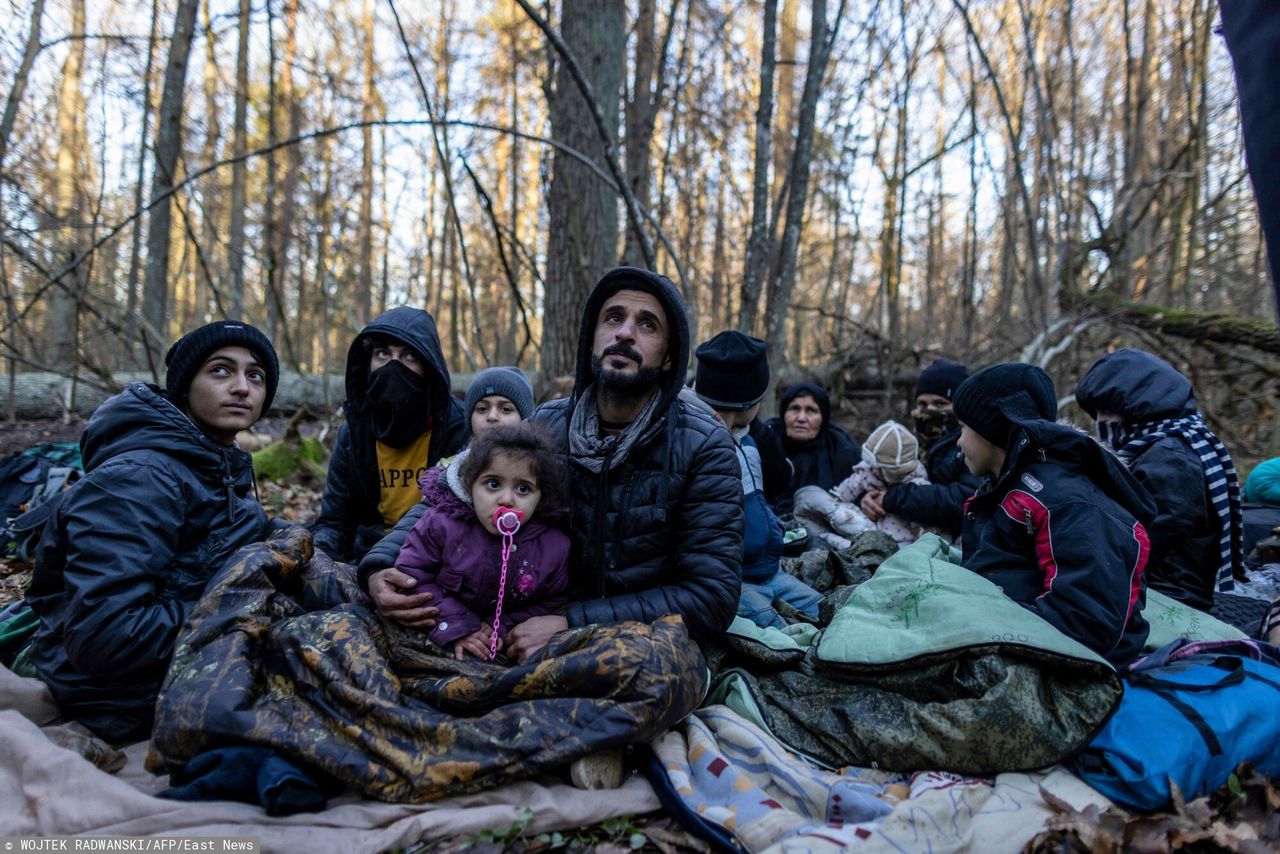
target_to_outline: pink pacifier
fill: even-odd
[[[523,513],[516,509],[500,506],[495,509],[492,518],[493,523],[499,534],[505,536],[512,536],[518,532],[522,524],[523,518]]]

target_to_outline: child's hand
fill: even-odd
[[[866,493],[860,502],[860,506],[864,514],[873,522],[877,522],[886,515],[885,511],[882,505],[885,490],[873,490]]]
[[[460,661],[464,659],[464,651],[477,658],[485,660],[489,659],[492,634],[492,629],[490,625],[484,624],[477,631],[456,641],[453,646],[455,658]],[[500,639],[497,649],[502,650],[503,645]]]

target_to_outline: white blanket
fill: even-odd
[[[70,835],[251,837],[260,840],[263,852],[377,852],[407,847],[416,842],[511,827],[527,807],[534,813],[525,835],[586,826],[619,816],[654,811],[660,805],[647,781],[634,775],[619,790],[581,791],[554,780],[518,782],[488,791],[444,799],[425,805],[393,805],[346,796],[333,800],[324,812],[272,818],[257,806],[225,801],[179,802],[153,796],[168,786],[167,778],[152,776],[141,767],[148,747],[144,742],[123,749],[124,766],[114,774],[99,769],[86,755],[108,765],[118,755],[78,726],[55,724],[59,712],[43,683],[0,669],[0,827],[0,836],[41,836]]]

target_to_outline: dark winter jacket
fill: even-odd
[[[989,479],[966,505],[962,541],[963,565],[992,581],[1010,598],[1031,609],[1064,633],[1121,667],[1140,653],[1149,628],[1140,612],[1145,604],[1144,572],[1150,547],[1145,525],[1156,515],[1150,496],[1121,463],[1090,438],[1070,428],[1033,417],[1029,399],[1023,408],[1014,397],[1001,403],[1001,409],[1019,427],[999,478]]]
[[[1149,529],[1152,551],[1146,578],[1150,586],[1189,605],[1207,611],[1212,604],[1216,573],[1220,562],[1221,520],[1214,511],[1200,457],[1182,437],[1168,436],[1154,443],[1130,462],[1129,468],[1155,500],[1158,512]],[[1076,401],[1092,417],[1103,411],[1121,416],[1126,427],[1195,414],[1197,407],[1190,381],[1167,363],[1142,351],[1126,349],[1104,356],[1087,371],[1077,388]]]
[[[780,408],[784,411],[794,398],[806,393],[814,398],[822,414],[822,424],[817,436],[809,441],[797,442],[787,438],[783,415],[768,419],[765,425],[774,435],[791,467],[791,479],[786,491],[777,497],[774,503],[775,510],[780,514],[789,513],[794,507],[794,492],[805,486],[818,486],[826,490],[842,482],[851,472],[854,465],[861,461],[861,446],[841,428],[832,423],[830,399],[825,390],[814,383],[795,383],[785,390],[780,400]]]
[[[396,562],[397,568],[420,581],[414,592],[432,592],[431,605],[439,609],[436,626],[429,631],[431,641],[442,647],[479,630],[482,624],[492,625],[498,600],[502,563],[501,556],[502,538],[486,531],[471,504],[454,493],[438,468],[427,471],[422,480],[425,509],[406,539]],[[570,545],[568,536],[537,513],[514,535],[514,548],[510,554],[498,636],[531,617],[550,614],[564,606],[568,581],[567,566]]]
[[[926,452],[926,466],[930,483],[926,484],[903,483],[890,485],[884,495],[882,503],[886,512],[923,525],[940,528],[957,537],[962,527],[964,502],[978,490],[983,480],[969,472],[957,443],[960,433],[959,428],[939,438]]]
[[[777,435],[767,426],[765,421],[755,418],[749,425],[748,434],[759,451],[762,472],[764,497],[771,506],[775,505],[780,497],[789,493],[791,475],[791,465],[783,451]]]
[[[251,457],[245,452],[215,444],[154,387],[136,383],[99,406],[80,441],[87,475],[62,497],[43,534],[36,553],[34,577],[25,597],[41,619],[31,649],[32,662],[65,713],[112,742],[145,737],[150,730],[157,693],[165,676],[178,631],[212,575],[241,546],[264,539],[270,523],[255,494]]]
[[[371,322],[352,342],[347,355],[345,421],[339,431],[329,465],[319,517],[313,525],[315,547],[338,560],[357,561],[388,531],[379,511],[380,488],[377,465],[376,441],[370,417],[367,391],[370,357],[361,342],[372,333],[388,336],[406,344],[422,357],[431,391],[432,413],[432,434],[427,459],[422,462],[422,469],[435,465],[439,459],[457,452],[465,444],[468,427],[462,403],[450,395],[450,378],[432,315],[419,309],[403,306],[392,309]]]
[[[581,320],[574,392],[570,398],[548,402],[537,409],[532,420],[545,424],[562,444],[569,465],[573,502],[570,602],[566,614],[571,626],[632,620],[650,622],[667,613],[680,615],[695,641],[720,636],[735,616],[740,591],[743,529],[741,474],[730,435],[712,415],[679,399],[690,354],[688,324],[682,297],[670,280],[645,270],[623,267],[606,273],[585,303]],[[587,392],[594,382],[591,355],[595,324],[605,296],[621,280],[654,295],[664,307],[670,331],[668,354],[674,369],[663,372],[653,414],[628,449],[611,454],[602,466],[571,453],[569,435],[576,406],[595,406]]]

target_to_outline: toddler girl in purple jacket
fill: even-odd
[[[566,604],[569,538],[560,527],[566,516],[567,483],[560,457],[547,436],[535,424],[494,427],[473,439],[456,479],[439,477],[439,469],[428,470],[419,483],[429,506],[409,533],[396,561],[396,568],[418,580],[415,591],[430,591],[439,614],[428,638],[439,647],[450,647],[460,661],[465,653],[491,660],[503,646],[509,630],[530,617],[551,614]]]

